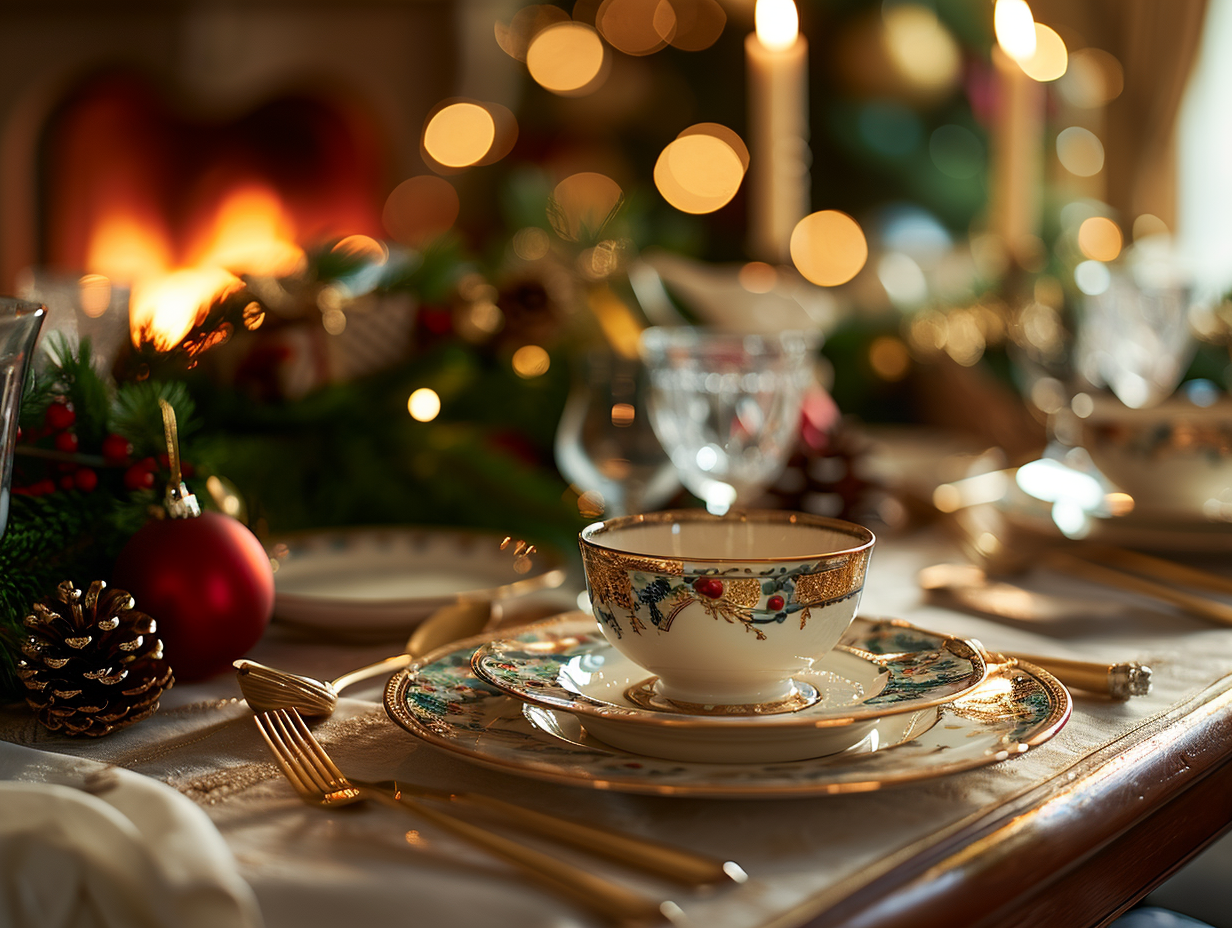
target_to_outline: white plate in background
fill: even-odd
[[[274,621],[329,637],[370,640],[394,640],[405,637],[415,625],[438,608],[462,599],[497,602],[560,586],[566,577],[562,557],[552,550],[535,550],[527,570],[521,573],[512,546],[501,551],[503,535],[470,530],[394,526],[350,528],[303,532],[278,538],[269,547],[275,582]]]

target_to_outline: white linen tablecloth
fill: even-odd
[[[593,868],[678,903],[693,923],[714,928],[785,928],[802,922],[947,830],[987,814],[1214,685],[1232,670],[1232,632],[1130,596],[1046,575],[1034,580],[1059,595],[1125,604],[1123,609],[1034,626],[978,618],[925,603],[914,581],[918,568],[940,559],[959,560],[941,537],[926,533],[878,542],[860,609],[867,616],[898,616],[928,629],[978,638],[993,649],[1097,660],[1141,660],[1154,668],[1153,693],[1122,703],[1076,694],[1074,717],[1055,739],[1023,756],[975,771],[889,790],[855,795],[783,800],[713,800],[625,795],[556,785],[487,770],[419,742],[389,720],[380,704],[381,680],[348,692],[333,717],[316,727],[318,737],[348,774],[373,779],[397,778],[433,786],[485,791],[513,802],[667,840],[740,861],[751,876],[746,884],[715,891],[686,890],[598,863]],[[238,873],[252,886],[267,928],[396,923],[488,927],[599,926],[602,921],[526,882],[508,867],[415,819],[378,806],[328,812],[302,805],[273,764],[230,676],[173,688],[156,717],[98,742],[73,741],[50,734],[17,708],[0,714],[0,738],[67,755],[113,764],[169,784],[205,811],[233,853]],[[327,678],[388,654],[389,648],[349,647],[293,640],[275,626],[250,656],[265,663]]]

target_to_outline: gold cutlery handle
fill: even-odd
[[[519,806],[485,794],[458,793],[450,795],[452,799],[495,812],[512,822],[541,835],[608,859],[654,873],[665,878],[698,885],[728,882],[744,882],[748,877],[737,863],[663,844],[654,840],[615,832]]]
[[[347,673],[330,682],[335,692],[340,692],[345,688],[363,680],[384,674],[391,674],[408,666],[414,658],[410,653],[403,653],[382,660],[372,664]]]
[[[658,903],[620,885],[583,870],[576,866],[464,821],[405,795],[398,800],[379,791],[372,791],[372,796],[385,803],[404,808],[459,837],[488,851],[597,912],[622,925],[651,925],[670,920],[679,909],[673,902]]]
[[[1076,577],[1118,588],[1125,589],[1172,604],[1196,616],[1232,626],[1232,607],[1225,604],[1170,587],[1135,575],[1084,560],[1062,552],[1051,552],[1045,556],[1045,562],[1050,566]]]
[[[1228,577],[1136,551],[1099,545],[1085,544],[1077,549],[1081,557],[1100,561],[1110,566],[1128,571],[1132,571],[1161,580],[1224,594],[1232,594],[1232,577]]]
[[[1094,693],[1104,694],[1118,700],[1124,700],[1134,696],[1144,696],[1150,693],[1152,669],[1136,661],[1108,664],[1014,653],[1007,656],[1031,663],[1052,674],[1066,686]]]

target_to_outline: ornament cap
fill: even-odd
[[[197,518],[201,513],[200,506],[195,495],[190,492],[184,483],[169,483],[165,499],[165,506],[170,517],[174,519]]]
[[[170,470],[170,479],[167,486],[165,501],[166,510],[172,519],[197,518],[201,513],[201,508],[194,494],[189,491],[182,479],[178,441],[178,431],[174,410],[165,399],[160,398],[159,403],[163,418]]]

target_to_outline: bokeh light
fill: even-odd
[[[891,301],[898,306],[915,306],[924,302],[928,296],[928,286],[926,277],[919,265],[910,255],[895,250],[883,255],[877,263],[877,276]]]
[[[1074,274],[1075,283],[1082,292],[1089,296],[1097,296],[1106,292],[1111,285],[1111,273],[1103,262],[1088,260],[1082,262],[1075,267]]]
[[[1069,57],[1068,67],[1064,79],[1059,82],[1058,88],[1067,103],[1080,108],[1093,108],[1105,105],[1120,95],[1124,85],[1124,73],[1120,62],[1111,54],[1101,49],[1087,48],[1073,52]]]
[[[569,15],[562,8],[549,4],[532,4],[519,9],[508,25],[500,22],[495,23],[495,36],[499,47],[510,56],[520,61],[526,62],[528,48],[537,34],[549,26],[570,21]]]
[[[1056,31],[1045,25],[1036,22],[1035,26],[1036,38],[1036,50],[1030,57],[1019,62],[1022,69],[1028,76],[1039,82],[1049,82],[1058,80],[1065,75],[1068,65],[1068,52],[1064,42]]]
[[[892,336],[879,336],[873,340],[869,347],[868,360],[875,374],[881,379],[888,382],[896,382],[901,380],[909,373],[911,365],[911,356],[906,344],[899,338]]]
[[[613,425],[619,428],[627,428],[634,424],[636,417],[635,407],[631,404],[622,402],[612,405],[610,418]]]
[[[322,313],[321,320],[322,326],[327,333],[334,336],[340,335],[345,331],[347,324],[347,318],[344,312],[339,308],[329,308]]]
[[[600,517],[604,513],[606,506],[605,500],[601,493],[595,490],[587,490],[579,495],[577,501],[577,507],[580,515],[585,518],[592,519]]]
[[[868,244],[860,226],[850,215],[834,210],[811,213],[797,224],[790,238],[790,254],[795,267],[808,280],[821,286],[837,286],[850,280],[863,268],[868,256]]]
[[[723,32],[727,17],[723,7],[715,0],[661,0],[656,6],[653,21],[656,32],[667,42],[676,48],[685,51],[701,51],[713,45]]]
[[[487,155],[496,137],[495,122],[488,110],[476,103],[468,102],[459,102],[444,106],[431,116],[425,127],[422,140],[424,149],[431,159],[442,165],[452,168],[460,168],[474,165]]]
[[[537,227],[526,227],[515,233],[512,239],[512,247],[515,254],[519,258],[526,261],[537,261],[547,256],[550,250],[550,238],[546,231]]]
[[[1078,229],[1078,245],[1081,252],[1086,258],[1103,262],[1113,262],[1120,254],[1123,244],[1123,234],[1117,223],[1111,219],[1104,217],[1092,217],[1085,220]]]
[[[702,214],[712,212],[726,205],[736,194],[745,175],[744,163],[730,144],[714,135],[696,134],[679,136],[662,150],[654,169],[654,178],[657,189],[667,202],[680,211],[692,214]]]
[[[388,247],[383,243],[369,236],[360,234],[354,234],[342,238],[331,247],[330,251],[334,254],[370,264],[382,265],[387,262],[389,255]]]
[[[439,415],[441,408],[440,396],[432,389],[424,387],[417,389],[410,394],[407,405],[409,414],[417,421],[424,422],[430,422]]]
[[[110,305],[112,290],[111,280],[103,274],[85,274],[78,280],[79,292],[79,304],[84,314],[91,318],[98,318],[105,314]]]
[[[664,12],[658,12],[661,0],[603,0],[596,14],[595,27],[607,42],[620,51],[631,56],[642,56],[651,54],[665,47],[675,34],[676,17],[669,1]],[[669,33],[661,36],[660,29]]]
[[[568,241],[578,241],[585,237],[597,235],[623,199],[623,192],[615,181],[603,174],[592,172],[581,172],[563,179],[554,189],[548,218],[557,234]]]
[[[752,261],[743,265],[738,273],[738,281],[741,287],[751,293],[763,294],[772,291],[776,285],[778,276],[777,270],[770,264],[759,261]]]
[[[942,92],[954,86],[961,76],[962,60],[961,49],[951,33],[938,19],[934,11],[917,3],[904,3],[889,7],[883,14],[884,37],[886,50],[896,69],[919,90],[929,94]]]
[[[1171,234],[1167,225],[1160,217],[1147,213],[1138,216],[1134,221],[1132,228],[1132,234],[1135,242],[1154,236]]]
[[[799,28],[798,12],[794,0],[756,0],[754,15],[756,35],[761,44],[772,50],[783,50],[792,46],[797,40]]]
[[[540,32],[532,39],[526,54],[526,63],[531,76],[540,86],[559,95],[580,95],[595,89],[601,81],[606,59],[606,51],[598,33],[586,24],[569,21],[550,26]]]
[[[1074,126],[1065,129],[1058,133],[1056,144],[1057,155],[1062,165],[1072,174],[1082,177],[1088,177],[1097,174],[1103,169],[1105,158],[1104,148],[1098,137],[1088,129]]]
[[[545,349],[537,345],[525,345],[518,349],[512,357],[511,361],[514,372],[523,379],[530,379],[541,376],[550,369],[550,357]]]
[[[390,194],[383,208],[382,223],[392,239],[406,245],[417,247],[445,232],[452,227],[459,214],[460,202],[456,190],[446,179],[432,175],[421,175],[404,180]]]
[[[245,328],[252,332],[261,327],[265,320],[265,311],[261,304],[253,300],[247,304],[242,312],[242,321]]]
[[[683,130],[678,134],[678,138],[694,135],[707,135],[712,136],[727,144],[735,153],[740,160],[743,170],[747,171],[750,159],[750,154],[747,146],[738,133],[728,127],[717,123],[707,122],[693,125]]]
[[[511,152],[517,141],[519,133],[518,123],[514,114],[508,107],[498,103],[487,102],[482,105],[493,119],[494,139],[486,154],[477,161],[476,165],[485,166],[498,162]]]
[[[1009,56],[1017,61],[1026,61],[1036,52],[1036,35],[1034,19],[1029,6],[1024,0],[997,0],[994,10],[994,28],[997,41],[1002,50]]]

